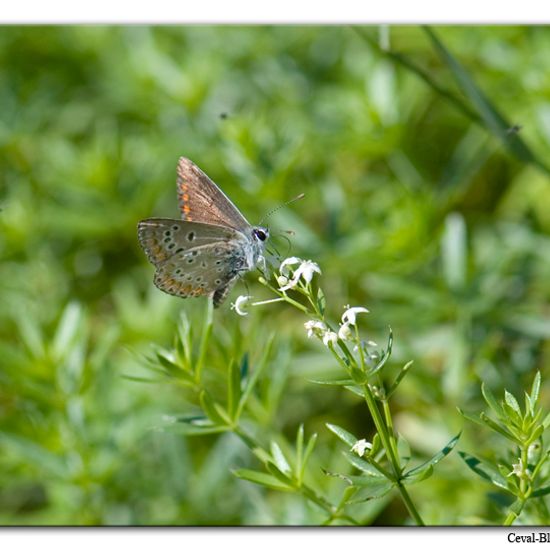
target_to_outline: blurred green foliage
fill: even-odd
[[[520,395],[539,369],[545,382],[550,374],[550,183],[546,168],[550,138],[550,30],[546,27],[441,27],[430,33],[419,27],[257,27],[28,26],[0,28],[0,522],[4,524],[315,524],[319,512],[293,495],[264,490],[232,475],[231,470],[256,464],[246,447],[230,433],[192,439],[165,428],[163,417],[188,410],[189,405],[173,385],[136,383],[124,376],[143,376],[143,354],[172,342],[182,308],[194,323],[202,322],[204,303],[165,296],[152,285],[152,271],[136,241],[136,221],[154,215],[176,218],[175,167],[180,154],[191,158],[219,184],[254,224],[271,208],[303,191],[307,198],[274,214],[269,221],[279,253],[310,258],[322,267],[324,289],[338,319],[345,304],[368,306],[372,339],[383,341],[390,323],[396,336],[392,361],[415,363],[393,403],[397,429],[412,443],[416,455],[432,455],[464,426],[456,407],[471,411],[483,408],[479,382],[501,393],[503,386]],[[328,421],[368,438],[373,425],[357,397],[307,382],[332,373],[333,366],[315,341],[308,341],[297,313],[274,303],[239,319],[227,305],[215,313],[212,347],[205,359],[222,368],[229,356],[250,355],[252,367],[261,355],[268,334],[275,337],[268,368],[271,406],[265,421],[292,439],[303,422],[306,434],[319,433],[313,462],[327,494],[340,490],[339,480],[324,477],[321,471],[345,468],[340,448],[324,425]],[[428,481],[414,488],[413,496],[425,521],[434,525],[499,522],[498,501],[453,452]],[[400,525],[408,516],[397,498],[368,504],[364,521]],[[491,456],[499,442],[467,425],[458,447]],[[250,292],[260,298],[263,290],[248,276]],[[548,388],[542,385],[541,401],[548,404]],[[290,249],[283,231],[292,230]],[[231,296],[247,290],[242,282]]]

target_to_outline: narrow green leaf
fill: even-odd
[[[521,415],[521,410],[517,401],[515,397],[510,393],[506,389],[504,393],[505,397],[505,403],[509,405],[520,417]]]
[[[524,392],[525,413],[524,420],[524,427],[526,422],[528,422],[529,418],[532,417],[533,411],[530,395],[526,392]]]
[[[303,422],[299,427],[297,431],[296,440],[296,470],[298,478],[301,479],[303,457],[304,429]]]
[[[181,423],[176,423],[172,424],[169,424],[163,427],[163,430],[174,432],[188,436],[201,436],[217,434],[225,432],[229,429],[227,426],[216,425],[204,426]]]
[[[430,39],[437,53],[450,70],[457,83],[474,107],[488,130],[501,141],[505,148],[520,160],[524,162],[533,164],[549,175],[550,171],[546,165],[537,158],[519,136],[517,132],[511,132],[512,124],[508,121],[504,117],[482,91],[458,61],[447,49],[435,33],[428,27],[423,28]]]
[[[80,326],[82,317],[80,304],[71,301],[66,307],[59,322],[53,342],[53,353],[57,359],[66,355],[76,336],[78,330]]]
[[[453,212],[448,215],[445,220],[444,231],[441,244],[442,252],[443,271],[448,288],[456,291],[463,288],[466,282],[467,246],[466,242],[467,238],[466,225],[463,217],[459,213]]]
[[[268,488],[283,491],[289,491],[294,490],[286,484],[281,482],[272,475],[247,469],[239,469],[231,471],[235,476],[241,479],[252,482],[256,484],[264,486]]]
[[[242,358],[241,362],[240,373],[240,377],[242,381],[246,380],[248,376],[249,370],[249,356],[248,352],[245,352]]]
[[[222,415],[219,413],[215,403],[208,393],[203,390],[200,395],[200,400],[201,406],[203,410],[213,423],[217,425],[225,425],[226,423]]]
[[[292,470],[283,453],[279,445],[273,440],[270,445],[271,455],[278,469],[285,474],[290,474]]]
[[[293,486],[292,479],[283,472],[277,468],[277,466],[271,462],[266,463],[266,467],[271,475],[272,475],[276,478],[282,483],[288,486]]]
[[[271,333],[265,347],[262,357],[256,366],[252,371],[252,373],[248,380],[242,393],[237,412],[237,417],[239,417],[247,402],[249,397],[258,381],[260,376],[268,364],[268,360],[270,356],[273,345],[275,334]]]
[[[486,425],[481,419],[481,418],[470,413],[468,413],[457,407],[458,412],[465,418],[468,420],[484,427],[486,427]]]
[[[506,429],[505,427],[498,424],[489,418],[483,411],[480,415],[480,417],[484,424],[493,430],[510,440],[517,444],[521,443],[516,436]]]
[[[353,385],[355,381],[350,378],[343,378],[345,379],[327,380],[322,380],[310,379],[308,380],[309,382],[321,385],[325,385],[344,386]]]
[[[383,479],[362,487],[360,489],[356,494],[354,498],[348,501],[348,505],[354,505],[382,498],[394,488],[394,484],[386,479]]]
[[[387,361],[390,357],[392,352],[393,342],[393,332],[390,326],[389,329],[389,333],[387,345],[386,349],[381,359],[369,372],[369,377],[379,372],[383,368]]]
[[[313,451],[318,437],[317,433],[314,433],[310,438],[307,445],[303,456],[302,465],[302,471],[300,472],[300,476],[303,476],[303,472],[311,454]]]
[[[397,448],[399,456],[402,461],[404,466],[407,464],[411,457],[411,451],[410,446],[407,440],[398,433],[397,440]]]
[[[484,398],[490,408],[494,411],[497,416],[502,417],[504,416],[504,412],[501,406],[497,401],[490,389],[486,387],[483,382],[481,385],[481,391]]]
[[[232,420],[235,420],[241,395],[241,387],[240,368],[234,360],[231,360],[228,373],[228,398],[227,396],[228,403],[227,407],[229,415]]]
[[[326,423],[327,428],[331,431],[340,439],[350,447],[350,448],[356,443],[357,439],[354,435],[342,428],[334,424]]]
[[[199,348],[199,353],[197,361],[195,367],[197,372],[201,372],[204,365],[204,362],[208,348],[209,339],[212,331],[213,321],[213,301],[209,299],[206,302],[206,313],[204,317],[204,321],[201,340]]]
[[[327,470],[323,468],[321,468],[321,469],[326,476],[335,477],[340,479],[349,484],[347,485],[353,486],[353,481],[351,480],[351,476],[350,476],[336,472],[332,472]]]
[[[317,305],[322,316],[323,315],[324,315],[326,304],[326,299],[323,290],[319,287],[317,294]]]
[[[26,347],[33,357],[43,357],[45,353],[45,349],[43,337],[40,329],[35,320],[21,313],[17,316],[16,320],[21,338]]]
[[[531,496],[535,498],[538,497],[544,496],[548,494],[550,494],[550,484],[546,486],[542,487],[534,491]]]
[[[496,467],[485,461],[477,458],[459,450],[459,454],[469,468],[480,477],[503,489],[508,490],[508,486],[505,478],[500,473]]]
[[[37,443],[21,436],[4,432],[0,432],[0,443],[4,443],[5,448],[10,448],[11,452],[16,452],[21,458],[21,464],[32,464],[40,470],[43,475],[48,475],[61,480],[66,479],[69,474],[69,469],[64,458],[49,450]]]
[[[192,348],[191,325],[186,313],[182,312],[177,332],[180,345],[176,348],[179,352],[186,370],[191,370],[192,362],[191,352]]]
[[[352,385],[354,386],[344,386],[346,390],[347,390],[356,395],[362,398],[364,398],[364,392],[362,388],[358,386]]]
[[[545,417],[542,423],[545,429],[547,429],[550,425],[550,413],[548,413]]]
[[[348,451],[344,453],[344,455],[348,461],[355,467],[363,472],[368,476],[375,477],[384,477],[382,473],[374,466],[365,460],[361,458],[354,453]]]
[[[539,397],[540,392],[541,380],[541,374],[538,370],[534,378],[530,394],[531,410],[535,410]]]
[[[529,438],[528,439],[525,443],[526,446],[530,445],[534,442],[541,437],[545,429],[543,425],[538,425],[533,431]]]
[[[434,467],[430,463],[414,473],[408,472],[410,473],[403,478],[402,483],[411,485],[419,482],[423,481],[428,478],[433,474]]]
[[[169,358],[164,355],[165,351],[160,350],[155,351],[155,356],[157,361],[164,369],[168,373],[173,376],[178,377],[182,371],[178,365],[170,358]]]
[[[157,383],[161,382],[160,380],[153,378],[142,377],[138,376],[128,375],[123,374],[122,373],[121,378],[135,382],[144,383]]]
[[[388,390],[386,400],[388,400],[395,391],[411,367],[413,363],[412,359],[404,365],[400,371],[394,382]]]
[[[448,442],[442,450],[437,453],[430,459],[418,466],[410,470],[405,474],[405,478],[412,477],[421,476],[427,469],[432,468],[442,460],[446,456],[451,452],[456,445],[462,433],[460,432]],[[422,476],[421,479],[416,479],[419,481],[426,478]],[[429,472],[428,477],[430,476],[432,472]]]

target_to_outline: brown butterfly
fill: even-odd
[[[138,222],[138,239],[149,260],[156,268],[154,282],[157,287],[166,293],[184,298],[206,295],[212,297],[215,308],[222,304],[235,280],[242,274],[253,269],[263,258],[264,243],[269,237],[269,229],[259,226],[252,226],[229,199],[206,174],[188,159],[180,157],[177,169],[177,191],[182,220],[151,218]]]

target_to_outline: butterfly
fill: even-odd
[[[154,283],[161,291],[184,298],[202,296],[208,296],[213,299],[214,307],[220,307],[234,283],[240,275],[255,268],[263,259],[264,243],[270,237],[267,227],[252,226],[231,201],[211,179],[187,158],[180,157],[177,168],[177,191],[182,220],[163,218],[150,218],[138,222],[138,240],[148,259],[155,267]]]

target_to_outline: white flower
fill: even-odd
[[[364,439],[360,439],[362,440],[357,440],[355,444],[352,446],[351,451],[356,453],[357,455],[361,457],[365,455],[366,450],[368,450],[372,449],[372,444],[368,442]]]
[[[280,275],[276,277],[279,287],[282,287],[288,284],[289,281],[287,277],[283,275]]]
[[[346,324],[355,325],[356,323],[356,318],[357,314],[362,313],[369,313],[369,310],[363,307],[354,307],[346,309],[342,317],[342,323]]]
[[[530,475],[530,471],[524,466],[522,458],[519,458],[518,463],[512,465],[512,472],[509,473],[507,477],[509,477],[513,475],[515,475],[519,478],[528,478]]]
[[[310,260],[304,260],[300,265],[296,271],[295,270],[294,277],[297,278],[301,277],[308,283],[310,283],[312,279],[315,272],[321,274],[321,271],[318,265]]]
[[[349,323],[345,323],[340,326],[340,328],[338,332],[338,337],[342,340],[349,340],[352,336],[352,332],[349,326]]]
[[[304,326],[308,332],[308,338],[309,338],[314,334],[322,332],[324,332],[326,329],[324,322],[311,320],[304,323]]]
[[[279,270],[281,274],[282,275],[286,277],[290,274],[290,270],[288,266],[303,262],[300,258],[295,257],[291,257],[286,259],[280,264]]]
[[[338,336],[335,332],[328,330],[324,333],[323,338],[323,344],[328,347],[330,343],[331,344],[333,345],[337,344]]]
[[[246,311],[249,307],[249,303],[253,297],[249,296],[241,295],[236,300],[234,304],[231,304],[231,309],[234,309],[238,315],[244,316],[248,315],[248,311]]]
[[[303,260],[296,257],[292,257],[284,260],[279,268],[281,275],[287,279],[287,283],[281,286],[279,290],[284,292],[285,291],[294,288],[298,283],[301,277],[308,285],[310,283],[313,277],[314,273],[322,273],[318,265],[310,260]],[[288,266],[293,265],[299,263],[298,267],[296,269],[292,270]],[[291,279],[289,279],[291,271],[293,271]]]

